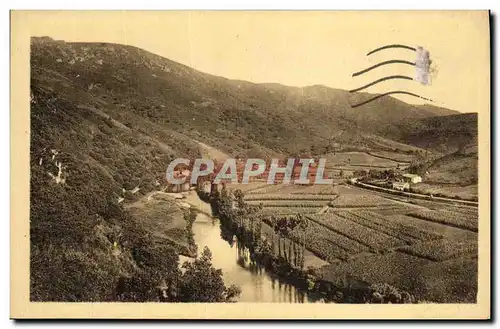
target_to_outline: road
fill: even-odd
[[[349,180],[349,183],[354,185],[360,187],[385,193],[422,199],[439,202],[439,201],[449,203],[457,203],[474,207],[478,207],[478,202],[472,201],[462,200],[450,198],[438,197],[432,197],[428,195],[421,194],[408,192],[398,191],[392,189],[380,187],[369,184],[358,182],[357,180],[353,182]]]

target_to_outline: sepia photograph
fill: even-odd
[[[11,11],[12,80],[11,135],[13,146],[12,178],[11,257],[15,257],[11,284],[17,317],[71,316],[71,305],[90,305],[88,309],[129,307],[137,315],[143,307],[164,307],[154,317],[220,318],[222,310],[246,307],[231,316],[260,318],[247,308],[263,311],[262,317],[333,316],[339,306],[368,307],[372,304],[406,304],[401,314],[387,305],[395,317],[489,317],[490,257],[490,12],[479,11]],[[212,303],[223,303],[217,314],[195,308]],[[351,317],[364,317],[350,307]],[[22,304],[38,309],[32,314]]]

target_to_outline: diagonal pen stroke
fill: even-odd
[[[417,65],[416,64],[415,62],[412,62],[404,60],[388,60],[390,61],[385,61],[374,65],[361,71],[357,72],[352,75],[352,77],[358,76],[374,69],[381,66],[391,64],[407,64],[413,66]]]
[[[392,75],[394,76],[389,76],[382,78],[379,79],[366,85],[349,91],[351,93],[360,91],[378,83],[388,80],[394,79],[398,79],[413,80],[413,78],[411,77],[400,75]]]
[[[378,95],[367,100],[363,102],[353,105],[351,105],[351,109],[352,108],[358,107],[373,101],[384,96],[390,95],[393,94],[403,94],[412,96],[423,99],[429,101],[433,102],[433,100],[429,99],[413,93],[404,91],[393,91]]]
[[[416,48],[404,45],[398,44],[391,44],[393,45],[388,45],[377,48],[369,52],[366,56],[368,56],[372,54],[385,49],[396,48],[401,48],[410,50],[414,51],[418,50]]]

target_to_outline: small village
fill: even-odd
[[[420,183],[424,180],[419,174],[406,173],[400,168],[385,170],[362,170],[346,173],[342,170],[338,171],[329,171],[324,174],[324,178],[328,178],[333,179],[333,185],[345,182],[350,183],[362,183],[372,185],[379,187],[392,189],[398,191],[411,191],[412,186]],[[179,193],[191,191],[197,186],[202,190],[209,193],[214,187],[218,188],[232,182],[226,179],[220,180],[220,187],[214,181],[217,173],[221,168],[220,166],[211,174],[198,177],[196,184],[192,184],[191,180],[192,172],[192,168],[181,164],[177,166],[173,173],[173,179],[182,181],[182,183],[174,183],[168,182],[166,178],[158,179],[164,183],[159,185],[163,185],[164,192],[171,193]],[[316,164],[309,166],[307,174],[307,179],[308,183],[300,183],[299,179],[302,169],[302,164],[295,163],[290,176],[290,180],[299,185],[313,185],[317,175],[318,168]],[[250,177],[250,182],[268,182],[269,176],[269,166],[262,174]],[[238,183],[242,183],[243,173],[245,162],[241,160],[237,160],[237,177]],[[274,176],[273,184],[282,184],[285,177],[285,173],[281,172],[277,172]],[[255,166],[251,170],[256,170]],[[280,167],[285,165],[283,162]]]

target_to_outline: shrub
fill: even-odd
[[[180,302],[227,302],[232,300],[239,295],[240,291],[236,286],[226,287],[222,278],[222,271],[212,267],[212,254],[206,246],[200,257],[192,262],[186,262],[181,266],[185,271],[180,279],[179,286],[179,295],[178,297]]]
[[[369,286],[368,297],[368,303],[381,303],[385,304],[389,303],[394,304],[398,304],[415,303],[416,301],[415,297],[408,293],[390,285],[385,283],[376,283]]]

